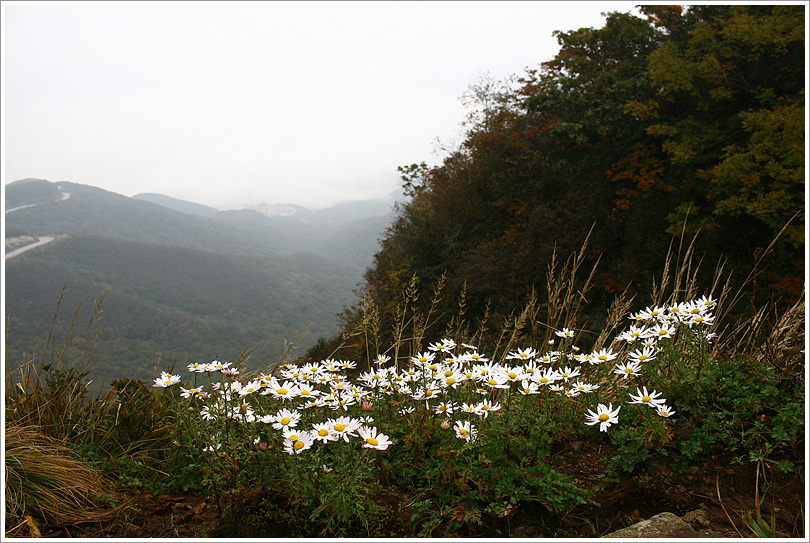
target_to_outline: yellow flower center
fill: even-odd
[[[285,417],[280,421],[282,425],[286,425],[290,424],[291,420],[290,418],[286,417]]]
[[[599,414],[598,420],[602,422],[606,421],[609,419],[609,415],[604,413],[600,415]]]
[[[305,445],[302,441],[298,441],[294,443],[293,447],[295,450],[299,450],[305,447]]]
[[[290,441],[292,441],[294,442],[299,440],[299,436],[295,434],[293,434],[289,436]]]
[[[450,385],[455,384],[456,380],[452,377],[447,380],[447,384]]]
[[[461,428],[463,429],[459,429],[459,433],[463,436],[469,435],[469,432],[465,429]]]
[[[377,446],[379,444],[378,440],[372,437],[371,437],[364,440],[368,443],[373,446]]]
[[[509,378],[511,379],[515,379],[517,376],[514,372],[510,372],[508,375]]]
[[[320,429],[318,432],[319,436],[324,437],[328,435],[328,431],[325,429]]]
[[[627,368],[624,370],[626,374],[627,373],[629,374],[634,372],[633,368]]]
[[[638,357],[639,362],[640,361],[643,361],[647,359],[648,357],[648,356],[643,354]]]
[[[303,390],[301,390],[301,395],[307,396],[305,395],[310,395],[310,391],[305,389]]]
[[[649,396],[644,396],[641,398],[643,402],[649,402],[651,401],[651,397]]]
[[[520,357],[525,357],[528,355],[525,353],[520,353]]]
[[[491,385],[496,385],[498,384],[496,380],[492,379],[489,379],[488,382]]]
[[[545,377],[541,377],[543,378],[540,378],[540,382],[542,383],[546,383],[550,380],[549,379]]]
[[[445,377],[449,377],[453,374],[452,370],[448,370],[444,372]]]
[[[277,390],[278,394],[284,395],[288,394],[288,390],[283,388],[281,388]]]
[[[334,427],[335,430],[339,432],[341,432],[345,430],[345,425],[341,424],[336,424]]]
[[[607,360],[607,356],[605,355],[601,355],[597,358],[602,361],[603,361]]]

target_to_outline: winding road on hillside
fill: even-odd
[[[63,236],[41,236],[34,242],[5,253],[5,259],[8,260],[25,252],[50,242],[60,237],[65,237]],[[6,215],[12,212],[23,209],[34,207],[46,203],[51,203],[49,202],[42,202],[40,203],[30,204],[5,210]],[[72,195],[69,193],[61,193],[62,196],[61,201],[67,200]]]
[[[43,236],[38,238],[36,242],[24,246],[5,253],[5,259],[8,260],[25,252],[50,242],[59,237],[65,237],[63,236],[59,236],[55,237],[51,236]]]

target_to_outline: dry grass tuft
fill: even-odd
[[[62,442],[44,435],[37,427],[11,424],[5,428],[5,477],[6,537],[17,537],[26,535],[26,531],[38,529],[32,517],[36,517],[50,525],[68,525],[109,520],[119,513],[122,506],[111,506],[118,498],[112,491],[109,483],[99,471],[74,458]]]

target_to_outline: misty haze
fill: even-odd
[[[294,343],[299,356],[321,338],[329,338],[338,332],[337,314],[355,301],[355,293],[378,247],[379,237],[392,220],[396,201],[403,196],[396,192],[383,199],[345,202],[315,211],[294,205],[255,205],[254,209],[222,210],[149,192],[129,197],[82,184],[25,179],[6,186],[6,294],[9,327],[8,360],[13,364],[42,350],[63,286],[67,283],[55,330],[66,335],[73,313],[81,302],[83,320],[91,318],[93,301],[104,298],[101,330],[89,369],[96,386],[104,387],[117,378],[149,378],[157,367],[218,358],[236,360],[245,348],[253,351],[248,367],[256,368],[278,362],[287,344]]]

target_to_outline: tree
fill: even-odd
[[[483,79],[469,91],[473,109],[464,122],[465,139],[440,165],[430,168],[424,163],[399,168],[411,200],[402,206],[367,274],[365,291],[385,313],[401,304],[403,290],[416,275],[420,292],[429,292],[438,277],[446,277],[443,311],[450,315],[459,294],[465,292],[469,316],[488,308],[493,319],[504,316],[526,301],[533,290],[542,293],[549,262],[555,252],[563,257],[577,251],[592,228],[588,259],[602,258],[594,280],[599,288],[588,300],[598,313],[618,291],[631,285],[643,297],[662,268],[673,237],[701,231],[696,252],[710,262],[724,259],[744,277],[757,255],[782,231],[763,279],[776,295],[799,296],[803,274],[801,247],[804,243],[804,26],[802,6],[705,5],[684,9],[677,6],[642,6],[642,17],[624,13],[608,13],[604,27],[555,33],[561,47],[557,56],[519,79],[500,84]],[[429,293],[418,302],[428,304]]]

